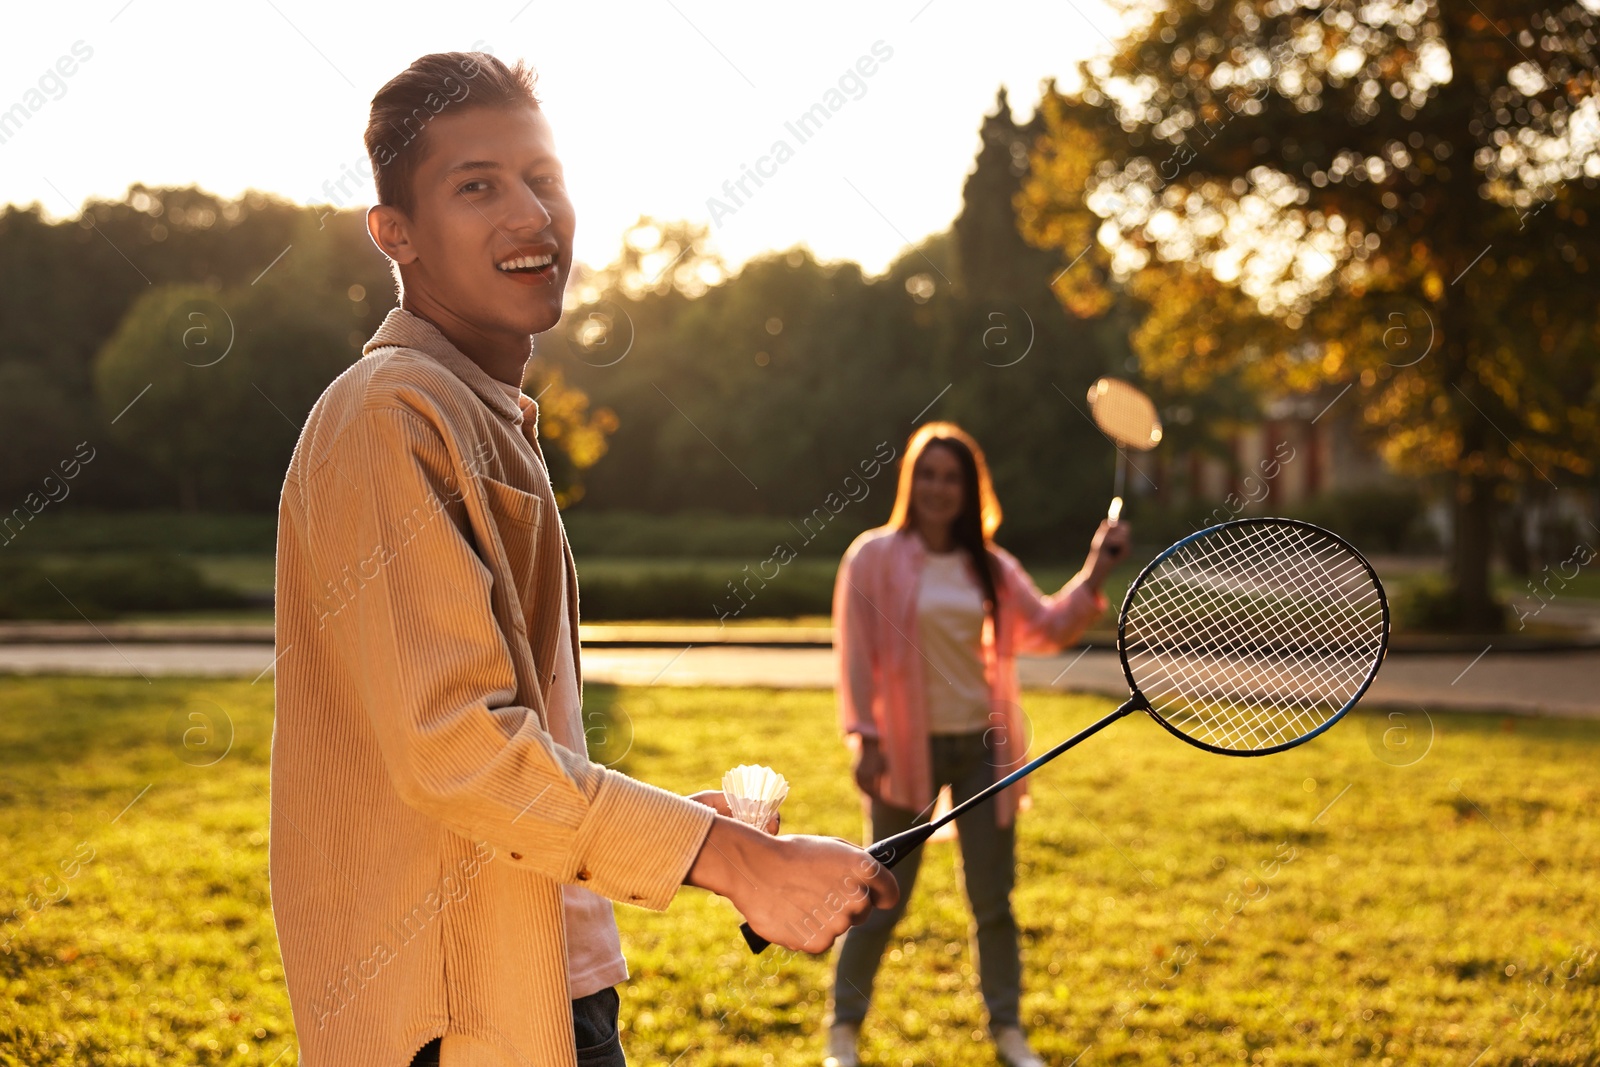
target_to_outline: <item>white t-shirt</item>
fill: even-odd
[[[990,690],[985,675],[980,643],[985,615],[981,588],[969,570],[970,555],[963,549],[940,553],[927,552],[918,587],[917,626],[922,655],[925,697],[931,734],[960,734],[982,731],[990,726]]]
[[[567,884],[562,886],[565,909],[570,995],[574,1000],[624,982],[629,975],[622,952],[611,901],[583,887]],[[576,668],[573,660],[566,588],[563,581],[557,609],[560,622],[554,680],[549,702],[550,709],[570,709],[566,715],[552,715],[550,725],[554,740],[573,751],[587,752],[577,689]],[[502,386],[514,401],[521,395],[521,389],[502,382]]]

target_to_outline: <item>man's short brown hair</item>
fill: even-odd
[[[448,110],[523,105],[540,107],[534,90],[537,74],[520,59],[511,67],[486,52],[444,52],[425,55],[414,61],[408,68],[385,84],[373,98],[364,140],[373,171],[378,203],[396,207],[410,218],[416,206],[415,173],[426,154],[426,128],[431,119]]]

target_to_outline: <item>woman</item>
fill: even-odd
[[[1057,593],[1044,596],[1017,560],[991,540],[1002,519],[982,452],[972,437],[951,422],[934,422],[915,431],[903,457],[894,509],[887,524],[864,533],[847,549],[836,579],[834,603],[841,725],[855,754],[854,779],[870,803],[870,840],[880,840],[926,821],[941,787],[948,785],[957,804],[1025,762],[1027,740],[1020,707],[1014,655],[1020,652],[1054,652],[1073,642],[1106,607],[1102,582],[1129,542],[1126,523],[1101,523],[1082,570]],[[1014,820],[1026,783],[1018,783],[956,821],[966,888],[974,916],[976,957],[992,1035],[1001,1060],[1015,1067],[1043,1064],[1029,1046],[1019,1018],[1020,962],[1010,896],[1014,875]],[[855,1067],[859,1032],[882,953],[912,893],[921,853],[917,849],[895,866],[901,901],[846,933],[837,956],[829,1032],[829,1067]]]

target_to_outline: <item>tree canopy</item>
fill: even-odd
[[[1600,330],[1593,304],[1600,160],[1595,8],[1573,2],[1538,8],[1499,0],[1236,0],[1174,0],[1140,20],[1113,52],[1082,64],[1082,88],[1068,95],[1052,85],[1042,105],[1046,126],[1016,208],[1028,239],[1077,264],[1054,283],[1057,296],[1078,314],[1102,314],[1121,287],[1149,309],[1132,340],[1146,374],[1189,390],[1233,374],[1268,392],[1323,390],[1358,412],[1356,420],[1398,469],[1449,476],[1455,504],[1453,577],[1464,623],[1488,627],[1497,619],[1487,582],[1495,510],[1517,490],[1591,482],[1600,448]]]

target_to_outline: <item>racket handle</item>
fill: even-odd
[[[922,844],[941,826],[942,822],[920,826],[873,844],[867,850],[874,859],[887,868],[891,868],[903,857]],[[747,922],[740,925],[740,931],[753,954],[761,954],[771,943],[759,936]]]
[[[1119,522],[1124,502],[1122,496],[1117,495],[1112,500],[1107,513],[1107,520],[1114,524]],[[1125,546],[1117,545],[1110,550],[1110,557],[1114,560],[1120,560],[1125,552]]]
[[[740,926],[740,931],[750,949],[753,954],[761,954],[771,943],[755,932],[747,921]]]
[[[873,844],[867,850],[879,863],[888,868],[892,868],[905,856],[927,841],[948,819],[943,817],[937,822],[925,824],[911,829]]]

